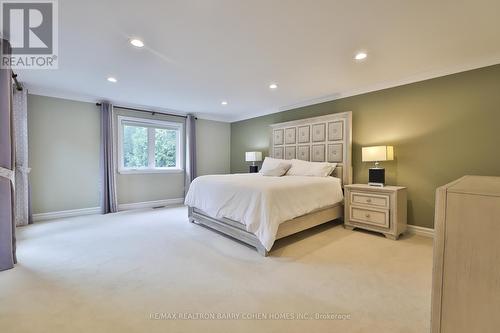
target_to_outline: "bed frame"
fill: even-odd
[[[276,158],[291,159],[295,158],[309,161],[320,162],[328,161],[338,163],[333,175],[341,179],[343,185],[352,183],[352,112],[346,112],[270,125],[271,139],[269,152],[270,156]],[[256,248],[261,255],[267,256],[268,252],[253,233],[248,232],[242,223],[224,218],[218,219],[208,216],[205,212],[193,207],[188,207],[189,221],[207,226],[229,236],[239,240]],[[276,240],[336,219],[343,218],[343,201],[336,204],[284,222],[279,226]]]

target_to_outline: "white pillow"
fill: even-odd
[[[275,169],[282,163],[289,165],[288,169],[291,165],[291,161],[289,161],[281,159],[277,159],[269,157],[265,157],[264,161],[260,170],[260,173],[266,173],[271,170]]]
[[[336,163],[320,162],[314,162],[304,161],[296,159],[293,159],[291,168],[288,170],[287,175],[294,176],[305,176],[326,177],[330,175],[334,170],[337,164]]]
[[[291,165],[291,163],[281,162],[274,168],[270,169],[266,169],[262,172],[262,168],[260,172],[263,176],[269,176],[280,177],[286,174],[289,169],[290,169]]]

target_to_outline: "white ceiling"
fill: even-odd
[[[230,121],[243,119],[322,101],[421,80],[479,67],[500,63],[500,0],[343,0],[177,0],[173,1],[101,0],[59,0],[59,70],[41,70],[18,71],[21,81],[25,82],[32,93],[92,101],[107,99],[118,104],[195,113],[200,117]],[[147,44],[144,49],[132,48],[128,41],[130,37],[140,37]],[[352,61],[357,50],[366,50],[369,56],[363,63]],[[272,92],[268,87],[270,82],[278,82],[279,88]],[[107,76],[115,76],[119,83],[113,84],[106,81]],[[227,100],[229,104],[222,107],[221,100]]]

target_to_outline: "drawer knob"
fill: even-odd
[[[367,203],[371,203],[373,201],[371,199],[367,199],[366,201]]]
[[[366,214],[365,216],[366,218],[370,218],[370,214]]]

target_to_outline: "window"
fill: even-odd
[[[182,134],[183,124],[179,123],[137,118],[118,116],[118,143],[119,173],[147,173],[170,172],[179,172],[183,170],[182,161]]]

